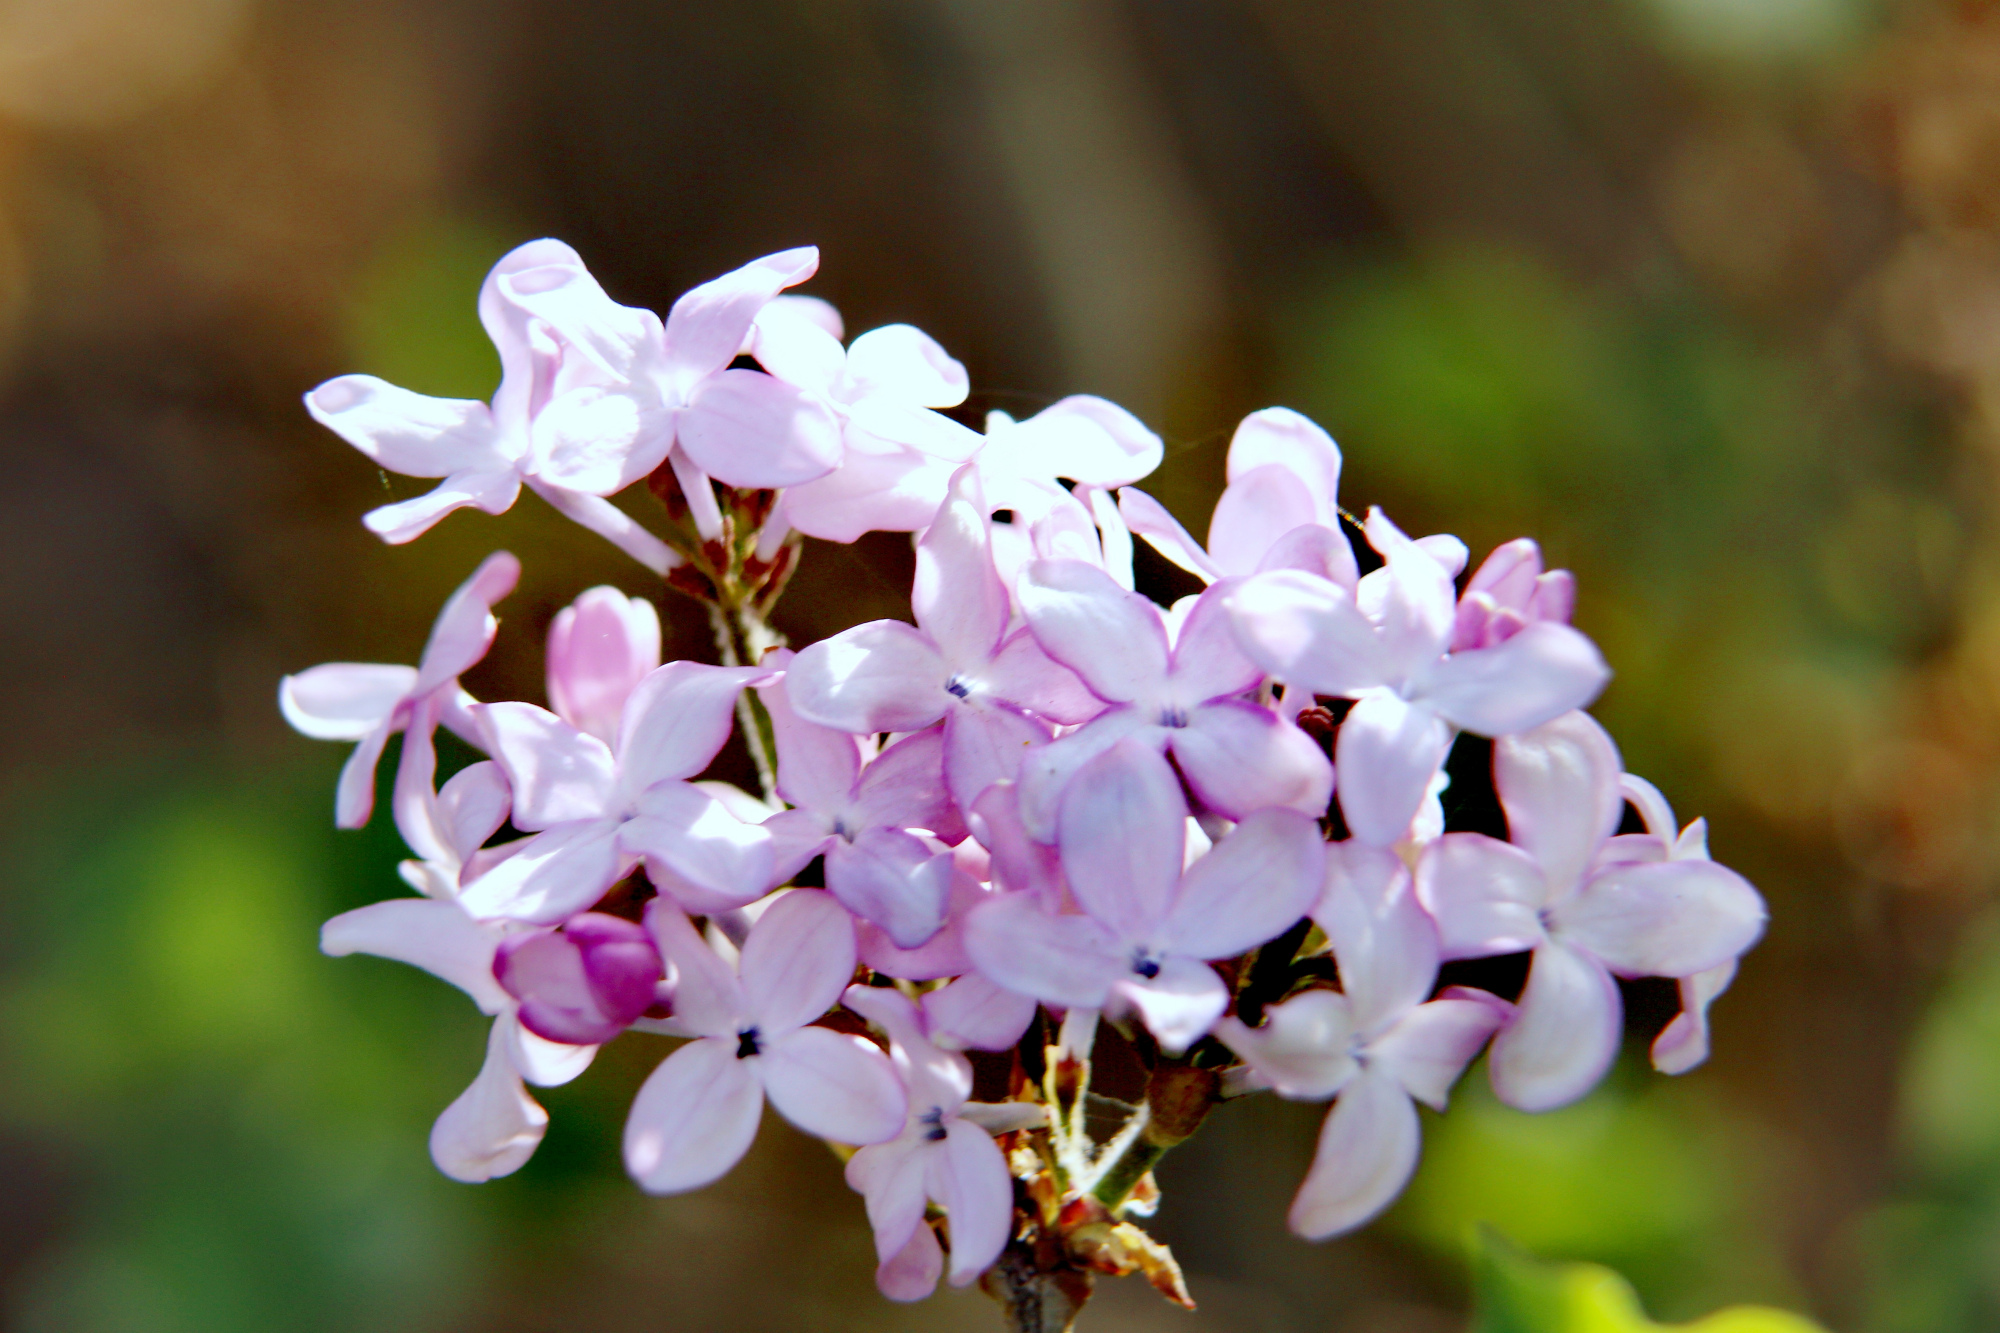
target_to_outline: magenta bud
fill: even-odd
[[[609,1041],[654,1004],[656,988],[663,975],[663,963],[649,934],[637,924],[604,914],[584,913],[570,919],[561,929],[526,932],[505,938],[495,955],[494,974],[502,986],[519,1001],[519,1018],[526,1029],[551,1041],[581,1046]]]

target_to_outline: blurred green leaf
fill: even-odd
[[[474,221],[454,216],[432,216],[409,223],[384,240],[357,275],[341,316],[353,372],[376,375],[400,386],[435,396],[486,399],[499,381],[499,358],[476,316],[477,295],[487,271],[511,246],[496,230]]]
[[[1679,1329],[1689,1333],[1821,1333],[1818,1326],[1799,1316],[1765,1306],[1735,1306],[1687,1324],[1662,1325],[1647,1318],[1631,1285],[1614,1271],[1596,1264],[1543,1262],[1526,1255],[1489,1229],[1483,1229],[1475,1266],[1475,1314],[1471,1333],[1645,1333],[1649,1330]]]

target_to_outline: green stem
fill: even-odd
[[[783,638],[751,607],[740,607],[732,611],[712,602],[706,604],[721,663],[725,668],[757,663],[769,648],[783,645]],[[777,804],[775,736],[769,714],[751,690],[745,690],[737,696],[736,711],[740,730],[755,767],[765,801]]]
[[[1139,1129],[1113,1161],[1103,1169],[1091,1189],[1092,1196],[1115,1216],[1137,1185],[1168,1151],[1193,1134],[1219,1097],[1220,1077],[1217,1071],[1174,1060],[1157,1065],[1149,1080],[1146,1103],[1139,1114],[1145,1118]]]

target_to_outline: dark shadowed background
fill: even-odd
[[[1163,1166],[1159,1223],[1203,1307],[1186,1316],[1134,1282],[1108,1285],[1087,1328],[1425,1333],[1462,1327],[1467,1237],[1484,1220],[1534,1251],[1619,1265],[1662,1318],[1761,1299],[1866,1333],[1970,1329],[2000,1324],[2000,556],[1992,505],[2000,423],[2000,11],[1862,0],[1224,0],[31,0],[0,6],[0,923],[0,1322],[41,1331],[987,1329],[998,1321],[975,1293],[894,1308],[875,1296],[866,1223],[829,1154],[774,1120],[731,1178],[687,1198],[648,1200],[618,1167],[622,1109],[663,1046],[628,1035],[577,1084],[547,1092],[548,1140],[517,1177],[467,1188],[431,1170],[426,1128],[478,1067],[482,1025],[461,995],[406,967],[315,952],[323,917],[399,891],[391,826],[337,835],[329,824],[338,751],[286,731],[273,703],[277,676],[323,660],[412,661],[441,598],[498,546],[527,564],[475,693],[540,700],[540,638],[557,607],[596,582],[661,600],[673,657],[708,653],[703,624],[607,546],[527,498],[502,519],[464,512],[409,548],[377,544],[359,514],[425,484],[385,476],[305,417],[299,394],[333,373],[367,370],[424,392],[484,397],[498,372],[472,311],[485,267],[524,238],[567,239],[619,301],[664,309],[681,290],[766,251],[812,242],[850,330],[914,321],[971,369],[969,416],[1099,392],[1137,411],[1170,442],[1150,490],[1201,532],[1237,418],[1276,402],[1314,414],[1347,450],[1343,497],[1485,548],[1526,532],[1581,579],[1578,617],[1619,671],[1598,710],[1626,751],[1771,899],[1773,929],[1718,1008],[1714,1061],[1675,1081],[1645,1071],[1642,1046],[1667,1012],[1637,1006],[1627,1063],[1584,1104],[1539,1118],[1504,1110],[1469,1076],[1403,1203],[1362,1235],[1314,1247],[1282,1229],[1320,1111],[1263,1099],[1232,1105]],[[908,541],[813,546],[778,619],[799,640],[906,608]]]

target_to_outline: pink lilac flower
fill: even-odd
[[[774,856],[769,832],[735,818],[716,797],[688,781],[708,766],[731,734],[736,697],[744,687],[771,675],[762,668],[727,668],[675,661],[644,676],[625,702],[615,747],[577,729],[544,709],[518,702],[478,705],[474,710],[488,748],[508,776],[513,793],[512,823],[537,835],[465,887],[461,900],[474,915],[552,924],[590,906],[642,859],[653,884],[699,912],[739,906],[760,896],[769,885]]]
[[[816,856],[825,855],[825,885],[848,909],[884,930],[899,948],[915,948],[936,934],[943,925],[952,888],[952,858],[910,830],[918,829],[957,841],[964,834],[944,783],[944,735],[937,729],[918,731],[863,761],[864,745],[857,737],[798,718],[781,683],[758,689],[771,719],[778,757],[777,791],[792,807],[763,822],[776,844],[775,884],[788,880]],[[783,668],[791,654],[767,657],[766,666]]]
[[[1451,647],[1454,652],[1498,646],[1530,624],[1543,621],[1567,624],[1574,610],[1575,578],[1566,570],[1544,571],[1539,547],[1529,538],[1520,538],[1496,548],[1473,576],[1458,604]]]
[[[1007,894],[973,911],[966,924],[966,950],[979,971],[1002,985],[1060,1008],[1136,1010],[1165,1050],[1176,1054],[1206,1033],[1228,1004],[1228,990],[1204,960],[1230,958],[1274,937],[1305,915],[1320,887],[1325,848],[1312,818],[1275,807],[1254,812],[1192,864],[1186,864],[1188,810],[1177,778],[1159,751],[1127,737],[1083,766],[1065,792],[1060,807],[1058,844],[1069,884],[1082,914],[1047,913],[1027,894]]]
[[[1150,475],[1165,453],[1162,440],[1127,411],[1099,397],[1080,395],[1065,398],[1020,423],[1001,411],[988,414],[986,443],[975,459],[989,513],[1006,510],[1011,517],[992,526],[994,562],[1006,587],[1013,589],[1022,570],[1031,559],[1082,559],[1105,570],[1121,587],[1133,587],[1131,534],[1113,498],[1117,488]]]
[[[944,1208],[951,1230],[950,1284],[965,1287],[996,1260],[1009,1238],[1013,1219],[1013,1181],[992,1133],[1043,1123],[1046,1114],[1038,1105],[971,1105],[972,1069],[964,1057],[932,1044],[917,1006],[892,989],[856,985],[845,991],[845,1005],[888,1035],[892,1060],[908,1094],[907,1121],[897,1138],[860,1149],[848,1162],[845,1179],[864,1198],[878,1253],[877,1283],[887,1297],[904,1301],[922,1299],[933,1290],[943,1263],[934,1232],[924,1221],[927,1200]]]
[[[657,612],[647,600],[629,597],[611,587],[590,588],[555,616],[549,631],[546,658],[547,690],[551,711],[578,730],[609,744],[614,743],[624,702],[642,678],[661,665],[661,631]]]
[[[1534,727],[1595,698],[1610,674],[1593,643],[1567,625],[1538,621],[1493,647],[1448,653],[1457,613],[1451,572],[1428,549],[1404,535],[1377,510],[1370,511],[1365,530],[1386,563],[1351,590],[1324,578],[1290,569],[1255,575],[1235,587],[1227,598],[1233,623],[1247,656],[1290,688],[1357,700],[1338,731],[1335,759],[1342,811],[1353,834],[1376,846],[1403,839],[1459,728],[1486,736],[1503,736]]]
[[[870,1041],[811,1025],[837,1003],[857,962],[849,915],[827,893],[796,889],[780,897],[751,927],[735,971],[715,954],[672,903],[659,899],[648,905],[647,923],[669,968],[674,993],[672,1027],[695,1038],[669,1056],[646,1081],[635,1098],[624,1133],[625,1164],[642,1187],[658,1195],[693,1190],[726,1174],[750,1147],[765,1100],[808,1134],[846,1144],[884,1143],[905,1126],[908,1099],[887,1057]]]
[[[629,920],[588,911],[569,918],[560,929],[529,929],[502,938],[493,965],[494,975],[517,1002],[521,1026],[546,1040],[575,1045],[602,1044],[621,1032],[654,1005],[664,963],[646,930]]]
[[[969,807],[990,783],[1016,776],[1022,752],[1046,741],[1051,731],[1046,718],[1065,723],[1082,721],[1102,707],[1070,672],[1050,660],[1025,628],[1009,632],[1009,596],[991,562],[988,518],[976,473],[968,465],[955,476],[950,497],[919,544],[912,606],[917,626],[894,620],[871,621],[811,645],[796,655],[784,677],[792,708],[805,720],[855,734],[920,731],[944,720],[946,783],[960,808]]]
[[[516,1002],[495,977],[494,958],[509,929],[503,923],[477,922],[452,901],[393,898],[331,918],[322,929],[321,949],[332,957],[363,952],[419,966],[465,991],[485,1013],[495,1016],[482,1068],[472,1084],[436,1119],[430,1139],[432,1157],[443,1174],[471,1184],[509,1174],[525,1163],[542,1138],[549,1117],[527,1092],[523,1081],[552,1087],[573,1080],[590,1064],[596,1045],[572,1045],[545,1040],[520,1024]]]
[[[1438,923],[1446,959],[1534,951],[1516,1020],[1495,1040],[1490,1068],[1495,1092],[1508,1104],[1530,1111],[1550,1110],[1582,1096],[1602,1077],[1616,1054],[1622,1027],[1621,1002],[1613,976],[1690,978],[1728,964],[1750,947],[1762,932],[1766,910],[1755,889],[1733,872],[1705,858],[1667,859],[1659,838],[1613,837],[1624,807],[1620,760],[1610,737],[1587,715],[1575,712],[1495,744],[1494,775],[1512,841],[1465,833],[1446,834],[1426,847],[1417,870],[1418,892]]]
[[[1168,751],[1205,807],[1233,819],[1265,806],[1283,806],[1316,817],[1324,813],[1333,787],[1334,771],[1317,743],[1277,714],[1244,696],[1261,682],[1264,673],[1240,651],[1224,605],[1230,587],[1214,588],[1193,602],[1172,642],[1159,608],[1142,596],[1122,589],[1101,571],[1078,561],[1037,561],[1024,572],[1017,591],[1027,623],[1048,656],[1073,671],[1108,707],[1082,729],[1028,755],[1021,770],[1021,813],[1030,831],[1045,842],[1053,838],[1057,802],[1072,774],[1092,757],[1126,736]]]
[[[1288,409],[1270,408],[1247,415],[1233,436],[1227,460],[1227,486],[1214,509],[1205,550],[1154,498],[1130,486],[1119,492],[1119,508],[1133,532],[1145,538],[1170,561],[1210,583],[1225,577],[1281,568],[1304,569],[1351,588],[1359,577],[1351,547],[1341,528],[1337,489],[1343,460],[1335,441],[1309,419]]]
[[[498,552],[486,559],[466,582],[457,589],[439,614],[418,667],[330,662],[282,679],[279,694],[280,710],[295,729],[312,738],[357,742],[338,780],[335,823],[344,829],[365,826],[373,810],[376,765],[389,737],[409,725],[416,711],[434,701],[439,705],[438,721],[477,744],[478,732],[466,709],[474,702],[459,686],[458,677],[484,657],[498,628],[491,606],[512,591],[521,573],[519,563],[510,553]]]
[[[1430,1000],[1441,956],[1436,928],[1419,904],[1407,869],[1393,852],[1350,841],[1329,848],[1325,892],[1312,915],[1329,937],[1343,990],[1310,989],[1269,1009],[1263,1026],[1253,1029],[1231,1015],[1218,1022],[1215,1034],[1247,1063],[1248,1082],[1300,1100],[1338,1099],[1320,1134],[1315,1160],[1290,1209],[1291,1227],[1309,1239],[1322,1239],[1358,1227],[1379,1213],[1404,1187],[1414,1170],[1420,1148],[1416,1100],[1442,1111],[1451,1085],[1510,1014],[1513,1006],[1481,991],[1455,987]]]
[[[1731,985],[1738,967],[1734,958],[1715,967],[1678,980],[1678,989],[1682,1010],[1660,1033],[1649,1052],[1656,1070],[1678,1076],[1707,1061],[1710,1046],[1708,1008]],[[1643,778],[1628,773],[1621,775],[1621,790],[1626,800],[1637,809],[1656,846],[1642,850],[1655,855],[1662,850],[1668,861],[1709,860],[1706,819],[1697,819],[1682,829],[1676,823],[1672,808],[1658,788]],[[1644,854],[1634,859],[1654,859]]]

